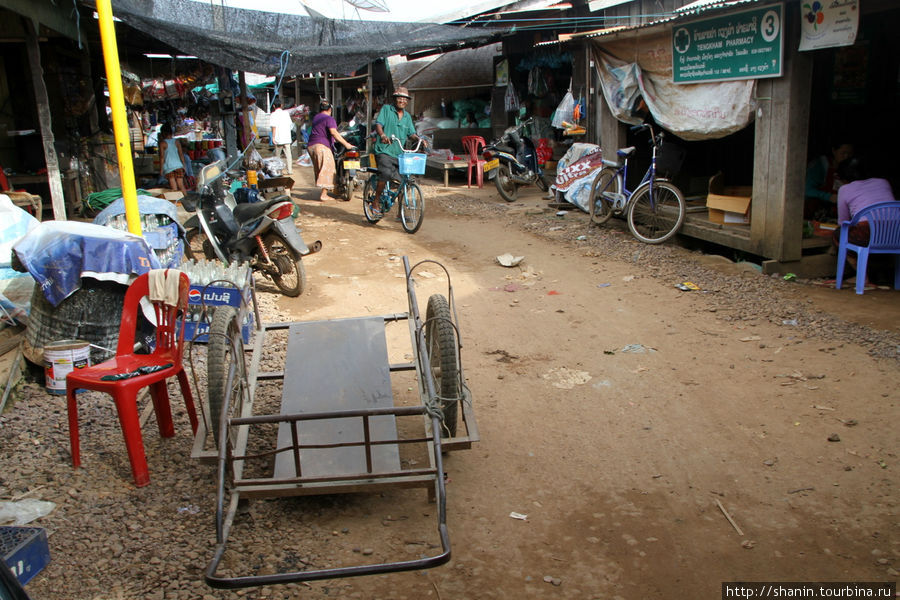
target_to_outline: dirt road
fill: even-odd
[[[576,599],[719,598],[722,581],[896,581],[900,552],[897,506],[898,292],[879,290],[863,295],[795,285],[729,264],[716,271],[696,266],[709,260],[676,247],[648,248],[615,231],[587,231],[587,216],[574,212],[559,218],[534,191],[515,205],[506,205],[493,190],[424,188],[429,205],[422,229],[412,237],[390,216],[375,227],[362,221],[361,201],[319,203],[303,178],[296,187],[305,240],[322,239],[325,249],[305,260],[311,291],[296,300],[262,293],[270,320],[321,319],[403,311],[406,304],[400,257],[437,259],[451,271],[464,346],[461,360],[473,395],[482,442],[446,458],[451,563],[428,571],[230,592],[211,591],[200,582],[212,541],[212,467],[184,461],[176,481],[164,479],[188,450],[183,414],[178,438],[163,441],[145,432],[152,480],[150,488],[132,490],[120,439],[81,441],[96,452],[74,476],[67,463],[64,413],[32,429],[7,417],[5,439],[54,438],[59,448],[45,456],[18,440],[16,457],[48,465],[61,508],[49,522],[54,563],[29,586],[37,598],[345,598],[382,599],[569,598]],[[229,560],[258,569],[303,564],[313,567],[414,557],[435,550],[434,509],[421,490],[400,490],[375,496],[346,496],[250,502],[234,535],[247,535],[250,543],[237,542]],[[121,557],[92,570],[81,594],[58,587],[78,581],[72,567],[103,528],[66,523],[100,511],[91,505],[111,498],[132,524],[117,534]],[[2,493],[11,496],[35,484],[18,471]],[[501,268],[494,257],[506,253],[526,257],[517,268]],[[129,562],[163,576],[137,576],[119,563]],[[705,291],[684,293],[673,285],[689,279]],[[424,297],[442,282],[420,277]],[[857,312],[849,326],[836,315],[849,309]],[[148,531],[157,548],[148,555]]]

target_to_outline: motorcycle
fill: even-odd
[[[499,139],[492,141],[483,148],[482,154],[485,161],[484,170],[489,179],[493,179],[500,194],[506,201],[511,202],[517,200],[518,186],[535,184],[543,192],[548,192],[550,183],[545,179],[536,147],[531,138],[521,131],[534,120],[530,118],[517,125],[507,128]]]
[[[345,201],[350,201],[355,190],[359,187],[361,183],[357,177],[357,173],[360,168],[360,155],[359,150],[355,147],[348,150],[341,145],[339,150],[335,150],[334,158],[335,162],[335,194]]]
[[[192,259],[198,251],[208,259],[218,259],[226,264],[232,262],[248,262],[253,270],[261,273],[272,281],[285,296],[296,297],[303,293],[306,286],[306,273],[301,258],[321,249],[321,241],[316,241],[310,248],[306,245],[297,229],[292,216],[295,204],[284,195],[266,201],[251,188],[240,188],[244,192],[236,194],[241,203],[224,187],[223,174],[224,162],[217,161],[203,168],[197,181],[197,191],[190,193],[182,199],[182,204],[187,211],[194,214],[184,224],[188,246],[185,255]]]

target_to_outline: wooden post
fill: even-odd
[[[55,148],[55,139],[53,134],[49,101],[46,86],[43,79],[43,70],[41,65],[39,44],[34,24],[28,19],[23,19],[23,24],[26,34],[26,44],[39,121],[54,219],[59,220],[66,220],[65,202],[57,155]]]
[[[603,157],[613,161],[617,161],[616,154],[617,149],[625,146],[626,140],[626,125],[618,120],[611,112],[605,98],[602,93],[597,96],[600,142]]]
[[[371,141],[371,135],[374,130],[372,123],[373,119],[373,105],[374,101],[373,84],[373,64],[370,60],[368,64],[367,79],[367,99],[366,148],[366,152],[367,154],[371,153],[372,142]]]
[[[801,259],[805,173],[809,117],[810,90],[812,79],[812,61],[810,53],[797,51],[800,25],[797,18],[792,18],[789,11],[786,20],[782,77],[758,80],[757,86],[758,110],[756,114],[753,186],[751,206],[751,248],[753,253],[783,262],[797,261]]]
[[[248,145],[253,134],[252,130],[250,126],[248,101],[247,92],[246,79],[244,71],[239,71],[239,82],[241,98],[240,96],[243,122],[243,129],[242,127],[243,136],[241,143],[242,148]]]

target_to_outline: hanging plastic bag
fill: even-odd
[[[520,106],[520,101],[511,81],[507,86],[505,98],[505,110],[508,112],[518,111]]]
[[[557,108],[552,118],[551,125],[556,128],[563,129],[566,127],[563,123],[568,121],[570,123],[574,121],[574,115],[575,101],[571,91],[567,91]]]

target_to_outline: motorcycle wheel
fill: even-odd
[[[290,297],[296,297],[302,294],[306,287],[306,278],[305,267],[302,263],[300,256],[296,256],[279,234],[269,234],[263,239],[269,256],[278,269],[278,275],[272,275],[273,282],[284,295]]]
[[[502,198],[508,202],[512,202],[517,199],[518,189],[518,185],[512,180],[510,170],[508,165],[502,164],[497,167],[497,173],[494,179],[497,188]]]
[[[355,181],[349,177],[345,177],[342,183],[341,190],[339,196],[345,201],[351,201],[355,187]]]
[[[185,257],[195,259],[201,257],[214,261],[217,257],[211,243],[204,232],[199,229],[191,229],[186,232],[185,241]]]
[[[380,211],[376,213],[373,209],[373,206],[378,206],[379,202],[375,197],[375,191],[377,184],[377,178],[374,175],[365,182],[363,190],[363,202],[364,214],[367,221],[374,224],[381,220],[383,215]]]

